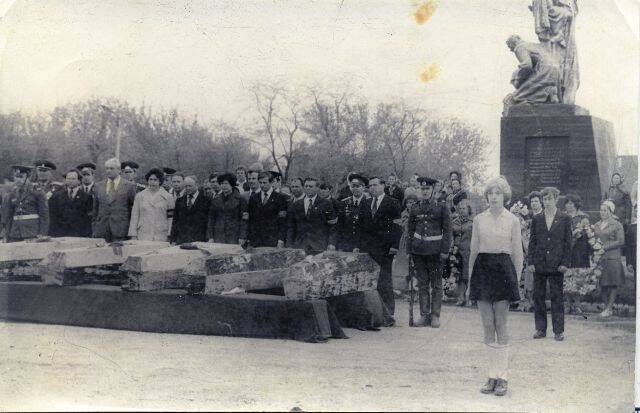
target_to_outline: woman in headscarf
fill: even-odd
[[[612,315],[613,306],[616,298],[618,288],[624,285],[624,273],[621,256],[622,247],[624,246],[624,233],[622,225],[618,220],[615,214],[616,207],[611,200],[606,200],[601,203],[600,210],[601,220],[595,224],[595,235],[602,243],[604,253],[601,259],[602,267],[602,275],[600,281],[600,286],[605,307],[604,311],[601,314],[602,317],[608,317]]]
[[[615,214],[620,222],[625,227],[629,224],[632,211],[632,204],[630,194],[622,187],[623,179],[621,173],[615,172],[611,178],[611,184],[608,190],[605,194],[604,199],[612,201],[615,207]]]

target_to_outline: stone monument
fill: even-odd
[[[573,104],[579,80],[574,34],[574,20],[577,13],[576,0],[533,0],[530,7],[535,19],[535,30],[541,43],[524,42],[518,35],[510,36],[506,44],[515,54],[519,64],[510,81],[516,90],[505,98],[501,127],[500,169],[511,185],[515,196],[520,197],[546,186],[556,186],[562,193],[575,192],[583,198],[583,211],[597,212],[602,195],[607,188],[615,165],[616,153],[612,123],[590,115],[588,110]]]

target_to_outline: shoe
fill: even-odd
[[[564,335],[563,333],[559,333],[554,335],[554,339],[557,341],[563,341],[564,339]]]
[[[439,318],[438,316],[432,316],[431,323],[431,327],[434,328],[438,328],[440,327],[440,323]]]
[[[430,326],[431,322],[431,317],[427,315],[423,316],[422,316],[420,320],[415,325],[415,326],[422,327],[426,327]]]
[[[540,331],[542,330],[537,330],[533,336],[534,339],[541,339],[546,337],[546,332]]]
[[[492,378],[488,378],[487,381],[480,391],[484,394],[490,394],[494,392],[496,385],[497,380]]]
[[[498,378],[495,385],[494,394],[497,396],[504,396],[507,392],[508,387],[508,383],[507,380],[502,379]]]
[[[395,326],[396,322],[394,318],[393,317],[389,317],[384,320],[383,325],[385,327],[391,327]]]

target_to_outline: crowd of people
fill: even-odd
[[[464,306],[471,300],[481,314],[491,371],[482,393],[506,394],[508,351],[507,316],[510,305],[521,300],[521,292],[534,303],[535,340],[547,336],[546,292],[549,285],[553,338],[564,341],[564,275],[573,268],[592,268],[596,250],[602,250],[600,287],[605,305],[602,317],[610,317],[618,288],[624,285],[623,255],[635,273],[636,199],[622,188],[622,175],[614,174],[599,211],[600,219],[592,225],[589,216],[581,210],[581,198],[573,192],[562,196],[556,188],[546,187],[512,203],[509,183],[502,177],[490,180],[484,191],[485,211],[474,211],[460,173],[452,170],[446,182],[414,174],[406,185],[395,176],[368,176],[354,172],[347,174],[346,185],[335,192],[332,186],[312,177],[291,179],[286,184],[278,172],[262,170],[262,166],[238,167],[235,172],[212,173],[205,182],[171,168],[151,168],[144,176],[144,185],[137,182],[138,164],[111,158],[104,163],[105,179],[95,182],[96,164],[85,163],[64,172],[65,184],[54,184],[50,175],[57,167],[50,161],[37,161],[34,166],[15,166],[12,187],[2,195],[2,228],[5,243],[47,236],[73,236],[103,238],[110,242],[128,239],[169,241],[175,245],[203,241],[241,245],[245,247],[287,247],[303,249],[310,255],[333,250],[368,253],[380,267],[378,290],[387,311],[385,326],[395,325],[393,275],[416,281],[421,318],[415,325],[439,328],[443,294],[443,278],[456,277],[457,305]]]

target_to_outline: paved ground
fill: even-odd
[[[0,410],[171,409],[206,410],[289,410],[295,407],[304,410],[412,410],[588,412],[629,412],[633,405],[634,353],[635,334],[631,320],[601,322],[568,316],[565,343],[549,339],[532,341],[532,314],[510,313],[512,340],[510,375],[510,393],[503,398],[479,393],[484,377],[484,361],[479,357],[481,334],[478,314],[474,309],[445,308],[440,329],[406,327],[406,303],[398,302],[399,326],[376,332],[345,331],[352,338],[320,344],[308,344],[291,341],[143,333],[34,324],[0,323]]]

